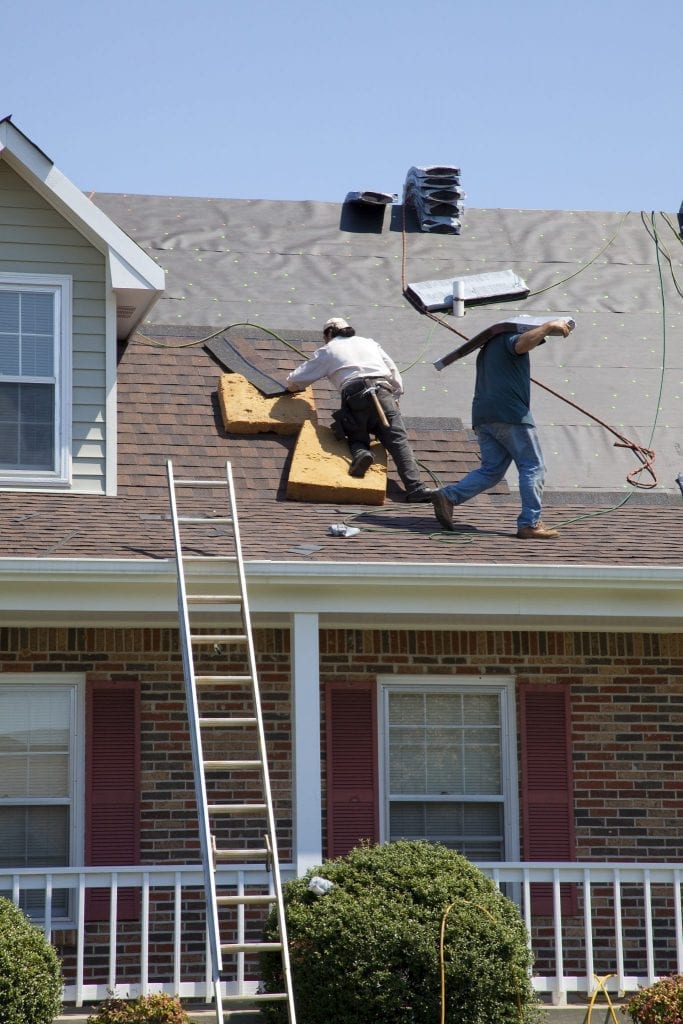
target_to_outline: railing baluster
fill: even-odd
[[[116,968],[117,958],[117,937],[118,875],[114,871],[111,878],[110,893],[109,948],[109,961],[108,984],[111,991],[115,990],[117,972]]]
[[[592,922],[592,894],[590,876],[590,869],[586,867],[583,872],[584,925],[584,935],[586,966],[585,982],[587,993],[592,991],[594,984],[594,968],[593,945]]]
[[[173,963],[173,994],[177,996],[180,990],[181,972],[181,928],[182,902],[181,875],[177,871],[175,875],[174,896],[174,942],[173,946],[174,950]]]
[[[623,991],[625,987],[624,953],[622,911],[621,876],[620,868],[614,868],[613,879],[614,903],[614,924],[617,974],[618,984],[618,990]]]
[[[565,1005],[567,996],[564,974],[564,960],[562,926],[561,891],[559,871],[556,867],[553,871],[553,923],[555,943],[556,975],[555,991],[553,995],[553,1005]]]
[[[649,869],[646,869],[644,875],[644,898],[645,920],[646,950],[647,973],[648,985],[652,984],[655,980],[654,961],[653,936],[652,896],[651,885],[651,875]]]
[[[146,997],[149,993],[149,929],[150,897],[149,872],[144,872],[143,877],[142,906],[141,939],[141,994]]]
[[[85,932],[85,876],[81,871],[78,876],[77,915],[77,949],[76,972],[76,994],[75,1005],[80,1008],[83,1004],[84,958]]]

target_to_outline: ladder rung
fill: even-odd
[[[208,727],[226,728],[248,726],[254,726],[258,723],[256,718],[241,718],[237,717],[227,718],[200,718],[199,723],[200,727]]]
[[[178,523],[191,524],[199,524],[208,525],[228,523],[233,523],[233,518],[230,516],[217,516],[213,517],[203,516],[197,516],[179,515],[177,519]]]
[[[220,644],[246,642],[246,636],[241,634],[192,634],[190,638],[193,644]]]
[[[217,904],[221,906],[259,905],[270,905],[277,901],[275,894],[252,894],[254,895],[234,896],[217,896]]]
[[[214,487],[225,489],[226,485],[226,479],[202,479],[174,478],[174,484],[177,486],[216,486]]]
[[[238,994],[224,995],[221,1001],[224,1003],[240,1003],[244,1004],[256,1002],[277,1001],[288,1000],[288,993],[265,993],[259,992],[250,994]]]
[[[216,861],[228,862],[254,860],[259,860],[266,861],[270,855],[269,850],[265,848],[242,848],[238,849],[224,849],[215,851],[215,857]]]
[[[187,604],[203,604],[230,603],[241,602],[241,597],[238,595],[215,595],[189,594],[187,597]]]
[[[208,804],[208,812],[215,815],[226,815],[242,813],[246,815],[254,813],[264,813],[267,809],[267,804],[256,803],[254,804]]]
[[[282,949],[282,944],[278,942],[246,942],[242,943],[231,943],[221,944],[221,952],[230,954],[233,953],[243,953],[267,951],[276,951]]]
[[[211,555],[193,555],[183,554],[182,558],[183,562],[214,562],[221,561],[234,562],[237,560],[235,555],[225,555],[221,554]]]
[[[195,681],[197,685],[219,685],[235,683],[247,683],[252,681],[252,675],[200,675],[195,677]]]
[[[259,760],[209,760],[204,762],[204,768],[209,771],[222,770],[253,770],[262,768],[262,762]]]

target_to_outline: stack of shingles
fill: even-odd
[[[410,167],[404,185],[404,204],[414,206],[422,232],[443,233],[459,234],[465,194],[460,186],[460,171],[457,167],[446,165],[433,165],[424,167]]]
[[[318,424],[314,398],[310,388],[296,394],[285,393],[267,397],[239,373],[225,373],[219,380],[218,397],[225,430],[241,434],[274,433],[298,435],[288,475],[286,496],[294,500],[382,505],[386,492],[386,456],[381,444],[373,445],[375,463],[362,479],[348,476],[350,458],[347,444],[337,439],[331,429]]]

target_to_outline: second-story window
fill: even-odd
[[[68,473],[68,445],[67,432],[69,383],[65,373],[69,356],[70,283],[65,279],[50,281],[40,276],[24,276],[15,282],[4,277],[0,281],[0,482],[64,482]]]

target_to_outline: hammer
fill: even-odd
[[[373,386],[369,386],[363,393],[365,395],[369,394],[373,401],[380,422],[384,427],[389,427],[389,422],[377,396],[377,385]]]

